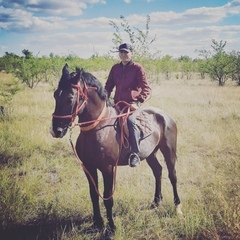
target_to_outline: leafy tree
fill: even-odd
[[[194,63],[196,64],[196,69],[195,71],[200,74],[201,79],[205,79],[206,73],[207,75],[206,70],[206,66],[205,66],[206,64],[204,59],[194,59]]]
[[[14,71],[18,68],[19,64],[20,60],[21,62],[21,57],[20,57],[17,55],[13,53],[5,52],[5,55],[4,56],[0,58],[0,67],[1,69],[7,71],[5,72],[10,73]]]
[[[4,105],[10,102],[15,94],[21,89],[19,82],[17,79],[11,76],[12,77],[6,78],[2,78],[0,82],[0,103],[1,107],[2,107],[0,112],[0,116],[1,116],[1,112],[3,114],[4,109],[4,106],[1,105]],[[1,121],[1,117],[0,118],[0,122]]]
[[[26,59],[30,59],[33,58],[33,53],[26,49],[25,48],[22,52],[24,55]]]
[[[176,70],[177,66],[176,60],[175,62],[173,58],[172,60],[172,56],[168,55],[164,56],[159,62],[158,60],[158,67],[162,73],[164,73],[166,79],[169,80],[171,78],[172,72]]]
[[[232,51],[230,54],[231,70],[232,80],[236,80],[239,86],[240,86],[240,51]]]
[[[14,75],[18,78],[30,88],[34,88],[33,87],[38,84],[34,84],[35,81],[34,76],[35,69],[37,64],[35,64],[35,59],[24,59],[23,57],[21,64],[20,64],[18,69],[14,73]],[[39,80],[37,80],[37,83],[39,83]]]
[[[189,56],[183,55],[185,56],[182,56],[179,58],[178,59],[179,62],[191,62],[192,60]]]
[[[228,42],[224,41],[217,42],[216,40],[212,39],[212,43],[211,48],[212,46],[213,51],[204,51],[206,50],[199,51],[201,56],[202,56],[206,59],[205,64],[204,66],[205,70],[213,80],[217,80],[219,85],[219,86],[223,86],[228,78],[231,72],[229,55],[225,52],[224,48]]]
[[[195,65],[191,58],[188,56],[181,56],[178,60],[180,63],[180,68],[182,72],[182,79],[184,76],[185,75],[188,80],[192,77],[192,74],[195,70]]]
[[[49,81],[51,85],[52,84],[53,84],[54,78],[55,79],[60,79],[61,74],[61,70],[64,65],[66,60],[64,58],[57,55],[55,55],[52,53],[48,56],[50,56],[49,63],[49,67],[50,69],[49,73],[50,75],[53,79],[52,79],[53,81]]]
[[[110,21],[109,24],[114,28],[115,32],[113,33],[113,37],[112,41],[114,45],[113,49],[115,50],[122,42],[123,44],[122,32],[123,32],[127,33],[130,42],[134,49],[135,56],[138,58],[142,58],[151,57],[151,55],[149,52],[149,47],[156,39],[156,35],[152,40],[148,41],[149,35],[150,16],[148,14],[147,17],[146,23],[144,31],[136,27],[131,27],[123,15],[120,16],[121,21],[120,25],[122,26],[120,28],[114,21]],[[122,31],[121,30],[122,27]]]
[[[56,72],[60,73],[62,67],[65,62],[64,58],[60,58],[61,60],[61,65],[56,63],[58,59],[57,57],[49,58],[45,57],[39,58],[35,58],[29,50],[24,49],[22,52],[25,56],[20,57],[12,53],[6,52],[4,56],[0,58],[0,64],[1,68],[5,70],[7,73],[11,73],[30,88],[34,88],[41,82],[50,82],[52,76],[57,76],[59,78],[59,74],[57,75]]]

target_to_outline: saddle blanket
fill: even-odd
[[[140,111],[138,116],[136,117],[137,123],[138,126],[142,133],[141,139],[143,139],[147,137],[153,133],[154,126],[153,125],[154,121],[153,120],[153,115],[148,113],[144,111]]]

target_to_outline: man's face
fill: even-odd
[[[131,60],[132,56],[132,52],[128,52],[123,50],[121,51],[119,51],[119,56],[122,62],[125,63],[129,62]]]

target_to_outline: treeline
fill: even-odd
[[[199,59],[194,59],[194,60],[187,56],[181,56],[180,58],[176,59],[168,55],[161,57],[155,57],[147,55],[149,57],[136,55],[136,61],[141,62],[150,76],[156,76],[150,80],[158,82],[160,76],[164,75],[165,79],[169,79],[174,76],[176,78],[184,78],[191,79],[194,73],[198,73],[203,79],[207,76],[214,80],[218,81],[219,86],[223,86],[227,80],[231,80],[236,81],[237,85],[240,85],[240,52],[234,51],[227,53],[224,49],[226,42],[212,40],[211,51],[199,50]],[[110,55],[102,56],[94,55],[88,59],[83,59],[73,55],[62,57],[51,53],[49,56],[41,57],[36,57],[28,50],[24,49],[22,57],[12,53],[5,52],[5,55],[0,58],[0,69],[12,74],[24,83],[30,88],[34,88],[41,82],[46,82],[51,84],[60,78],[62,66],[67,62],[74,72],[75,67],[80,67],[90,72],[103,70],[104,71],[110,71],[113,64],[120,60],[112,58]]]
[[[0,69],[5,71],[6,73],[10,73],[27,85],[29,88],[33,88],[37,86],[41,82],[46,82],[51,84],[61,76],[61,71],[63,66],[67,62],[72,69],[70,70],[74,71],[76,66],[83,68],[88,71],[108,70],[110,65],[113,64],[114,59],[107,57],[100,57],[94,56],[89,59],[82,59],[74,55],[70,55],[65,57],[61,57],[57,55],[51,54],[47,57],[48,56],[38,57],[34,57],[32,53],[28,50],[24,49],[22,52],[24,56],[19,56],[13,53],[6,52],[4,56],[0,58]]]

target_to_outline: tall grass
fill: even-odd
[[[182,202],[183,218],[176,217],[175,213],[172,190],[165,164],[160,152],[158,156],[163,168],[162,190],[163,198],[162,204],[152,211],[149,207],[153,199],[154,189],[154,179],[151,171],[144,161],[138,169],[126,167],[118,167],[117,187],[114,197],[114,216],[117,227],[115,239],[140,239],[144,240],[157,239],[240,239],[240,174],[240,154],[239,150],[240,134],[240,89],[230,83],[223,87],[218,87],[215,82],[207,80],[200,80],[196,78],[191,80],[182,79],[166,80],[159,81],[158,85],[154,85],[152,97],[146,104],[158,107],[166,111],[177,121],[178,131],[178,159],[176,167],[178,179],[179,194]],[[33,90],[27,89],[18,92],[5,108],[10,109],[5,116],[1,116],[0,131],[0,239],[15,239],[102,239],[102,233],[88,231],[91,224],[92,211],[87,181],[83,172],[72,152],[68,141],[69,135],[62,139],[53,139],[48,131],[54,106],[54,102],[52,97],[53,89],[47,85],[42,85]],[[99,73],[101,82],[106,80],[107,73],[103,72]],[[79,129],[74,128],[73,139],[77,137]],[[104,217],[106,212],[101,201],[101,209]],[[102,179],[100,175],[100,187],[103,191]]]

